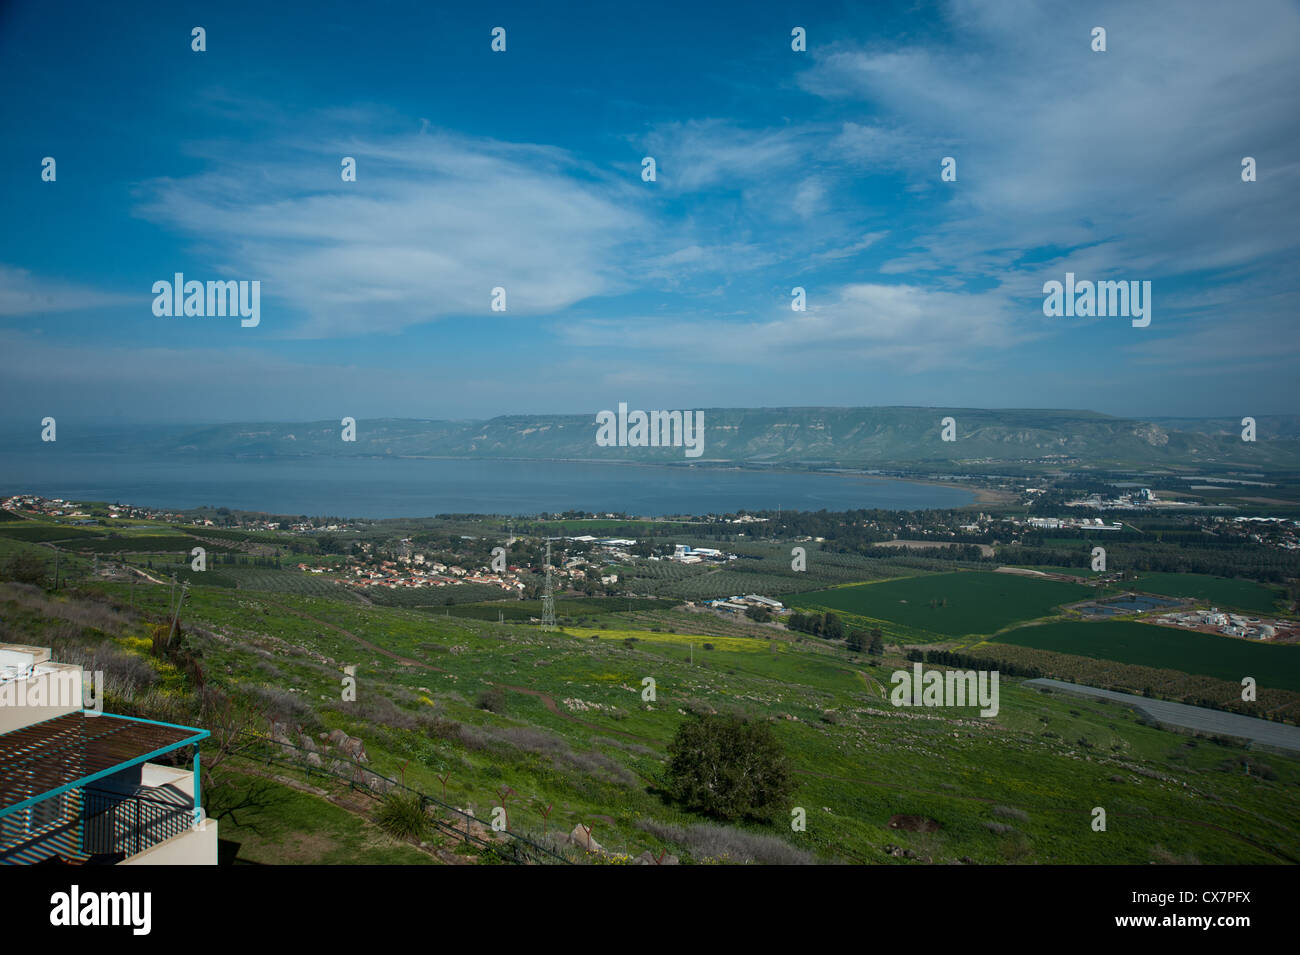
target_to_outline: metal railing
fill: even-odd
[[[106,854],[123,853],[128,858],[190,829],[193,823],[193,808],[181,802],[167,801],[136,794],[117,793],[103,790],[85,789],[83,793],[83,828],[82,850],[87,854]]]
[[[242,732],[240,748],[232,750],[232,754],[269,765],[274,762],[290,765],[310,776],[331,777],[347,784],[352,789],[380,799],[395,790],[401,790],[419,797],[422,809],[430,810],[428,817],[432,825],[439,831],[481,848],[503,862],[515,864],[574,864],[571,860],[532,839],[506,829],[496,834],[504,840],[487,839],[475,833],[474,828],[484,829],[484,821],[443,801],[376,772],[368,766],[335,754],[328,755],[264,736]],[[346,764],[350,769],[349,773],[338,772],[325,763]],[[321,765],[314,765],[308,759],[314,753],[320,757]],[[446,814],[450,818],[439,818],[439,812]]]

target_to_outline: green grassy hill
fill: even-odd
[[[1049,697],[1004,679],[999,715],[983,720],[972,710],[899,710],[883,697],[892,670],[911,666],[895,648],[882,659],[855,657],[822,641],[682,611],[646,610],[598,615],[589,626],[564,632],[358,604],[315,595],[230,590],[197,584],[182,614],[185,639],[197,656],[208,688],[312,741],[337,728],[363,740],[372,769],[487,817],[507,791],[512,830],[546,841],[582,822],[612,852],[628,855],[668,850],[686,862],[1031,863],[1264,863],[1300,861],[1300,760],[1257,754],[1152,728],[1118,706]],[[168,587],[94,583],[79,594],[52,596],[21,585],[0,584],[4,640],[54,645],[57,657],[93,661],[110,672],[110,709],[184,721],[205,720],[191,676],[149,652],[148,626],[166,615]],[[219,788],[208,794],[223,833],[254,861],[305,862],[369,861],[479,861],[479,856],[394,841],[375,827],[375,805],[328,780],[232,757],[222,764]],[[770,722],[796,773],[792,806],[807,811],[807,832],[793,832],[786,819],[724,825],[671,804],[661,793],[668,742],[689,711],[736,708]],[[1042,610],[1072,594],[1041,582],[963,573],[945,581],[953,610],[915,606],[916,621],[956,632],[976,625],[959,623],[958,600],[984,630],[1023,613],[1012,601]],[[890,603],[931,577],[844,589],[851,594],[889,586]],[[923,816],[939,826],[929,833],[890,827],[894,816]],[[357,701],[341,700],[342,667],[357,666]],[[1088,825],[1094,805],[1107,807],[1109,830],[1095,834]],[[640,698],[645,677],[656,680],[657,700]]]

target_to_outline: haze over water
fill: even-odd
[[[172,509],[210,505],[278,514],[367,518],[421,517],[445,513],[487,513],[526,515],[567,510],[610,511],[642,516],[721,513],[779,507],[790,510],[915,509],[958,507],[972,503],[975,495],[963,489],[849,475],[537,461],[348,458],[232,459],[63,451],[52,446],[42,453],[0,452],[0,493],[28,493],[75,500],[97,500]]]

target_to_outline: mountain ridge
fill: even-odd
[[[483,458],[806,467],[925,467],[986,468],[1008,463],[1027,466],[1283,469],[1300,468],[1300,415],[1259,416],[1256,442],[1241,441],[1239,418],[1138,419],[1065,409],[990,409],[887,406],[869,407],[702,408],[704,439],[701,455],[687,458],[682,447],[598,447],[596,414],[509,414],[486,419],[362,418],[356,421],[356,441],[343,442],[341,419],[306,422],[244,422],[98,430],[78,436],[60,422],[60,447],[75,445],[86,449],[266,457],[316,455]],[[953,418],[956,441],[942,441],[943,420]],[[26,431],[21,444],[35,439]]]

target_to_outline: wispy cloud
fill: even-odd
[[[23,316],[80,311],[120,305],[132,302],[147,304],[148,298],[143,292],[137,297],[104,290],[95,289],[62,280],[38,277],[25,269],[0,264],[0,316]]]
[[[1016,312],[1003,295],[937,291],[918,286],[860,283],[827,290],[820,300],[815,297],[804,312],[776,308],[757,320],[723,321],[700,314],[673,321],[647,318],[633,322],[594,320],[570,324],[560,332],[568,344],[591,348],[618,344],[651,355],[693,355],[714,364],[781,368],[797,364],[813,366],[826,359],[864,361],[877,369],[887,362],[890,371],[919,372],[945,366],[970,365],[978,349],[1009,349],[1040,334],[1040,330],[1018,325]]]
[[[140,215],[189,235],[213,260],[242,277],[262,279],[263,297],[277,299],[302,319],[291,334],[307,337],[345,337],[388,332],[453,315],[501,319],[549,313],[593,296],[609,294],[626,286],[618,249],[647,228],[642,215],[628,199],[625,185],[589,178],[580,164],[551,147],[475,141],[447,134],[363,137],[310,149],[286,142],[272,151],[273,161],[234,147],[216,169],[189,178],[149,183]],[[358,160],[358,182],[341,182],[338,165],[345,154]],[[508,309],[504,316],[490,312],[491,289],[505,287]]]

